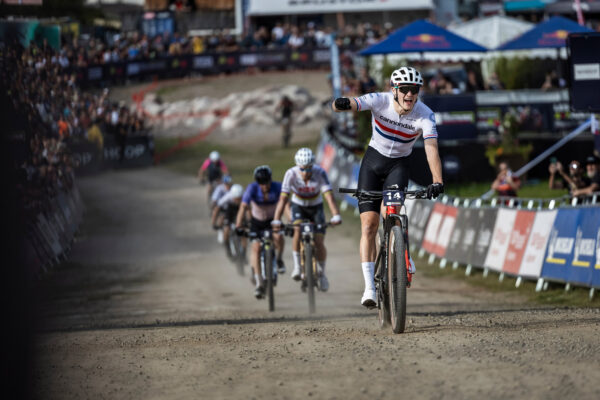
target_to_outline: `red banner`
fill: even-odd
[[[518,210],[517,214],[511,235],[509,240],[509,244],[504,262],[503,271],[517,276],[519,273],[521,263],[532,228],[535,217],[535,211],[528,211]]]

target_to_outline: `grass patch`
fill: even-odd
[[[600,296],[596,295],[590,302],[589,297],[589,288],[573,287],[568,292],[564,290],[564,284],[554,283],[549,283],[548,290],[539,292],[535,292],[536,281],[523,280],[519,288],[515,287],[516,277],[505,276],[502,282],[498,281],[499,274],[489,270],[488,277],[483,277],[483,269],[477,268],[473,268],[470,276],[466,276],[464,265],[455,270],[451,267],[451,263],[447,263],[446,268],[440,269],[438,261],[431,265],[427,264],[426,258],[418,259],[415,258],[419,271],[423,271],[425,276],[433,278],[448,278],[466,281],[470,285],[498,293],[503,293],[508,296],[515,295],[523,296],[529,301],[541,305],[571,307],[600,307]]]
[[[318,138],[286,148],[276,145],[270,144],[262,146],[258,145],[250,149],[227,145],[216,144],[209,141],[202,141],[180,150],[159,164],[176,172],[196,176],[200,165],[212,150],[217,150],[228,167],[235,182],[246,185],[253,181],[253,170],[257,165],[267,164],[272,168],[274,180],[281,181],[286,170],[294,165],[294,155],[298,148],[303,147],[317,148]],[[159,153],[174,146],[180,141],[176,138],[155,138],[155,151]]]
[[[528,198],[540,198],[547,199],[560,197],[566,194],[566,190],[553,190],[548,188],[548,180],[532,180],[532,181],[524,183],[518,193],[519,197]],[[450,183],[445,185],[445,193],[457,197],[470,198],[479,197],[491,189],[491,183],[483,182],[475,182],[473,183]]]

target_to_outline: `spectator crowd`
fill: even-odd
[[[5,45],[1,81],[1,85],[6,95],[7,126],[4,127],[6,137],[12,135],[20,137],[20,142],[26,145],[15,156],[15,167],[18,175],[19,191],[25,207],[35,211],[43,207],[46,199],[62,189],[69,189],[73,183],[74,161],[70,154],[68,143],[79,140],[89,140],[102,148],[104,138],[102,132],[124,138],[144,130],[143,118],[108,100],[107,89],[98,94],[84,93],[77,87],[75,75],[65,72],[65,63],[61,61],[62,55],[51,48],[45,42],[40,47],[32,43],[27,49],[17,44]]]

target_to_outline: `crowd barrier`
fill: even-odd
[[[71,248],[75,235],[79,228],[82,218],[84,207],[81,197],[76,185],[74,184],[70,190],[60,190],[52,197],[44,199],[44,204],[40,209],[30,213],[26,225],[26,234],[24,240],[24,263],[30,268],[33,275],[38,275],[66,259]]]
[[[441,268],[451,261],[454,268],[465,264],[467,276],[475,268],[481,268],[486,276],[490,270],[497,272],[501,281],[505,275],[517,277],[517,286],[525,279],[538,280],[537,290],[544,289],[549,281],[564,283],[568,289],[571,285],[591,288],[590,295],[600,286],[600,193],[595,193],[583,202],[563,196],[557,199],[493,199],[489,201],[453,198],[445,195],[440,201],[418,200],[407,200],[406,206],[409,217],[409,237],[412,251],[418,251],[420,256],[429,253],[430,263],[438,257]],[[340,187],[356,187],[358,175],[359,161],[357,157],[336,143],[331,137],[324,136],[317,151],[317,162],[328,172],[334,190]],[[345,194],[340,208],[357,207],[356,199]]]
[[[130,136],[125,139],[122,150],[120,142],[119,144],[112,135],[104,135],[104,140],[102,146],[84,139],[69,142],[68,146],[78,175],[84,175],[96,173],[106,169],[139,167],[150,166],[154,164],[154,145],[152,136],[148,134],[141,134],[134,136]]]

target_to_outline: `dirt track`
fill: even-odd
[[[306,297],[286,274],[276,289],[277,312],[269,314],[265,301],[254,300],[249,280],[236,275],[210,229],[202,193],[192,177],[181,176],[160,167],[142,170],[114,172],[78,180],[87,208],[83,234],[72,250],[71,264],[57,269],[40,284],[40,325],[37,337],[37,365],[34,372],[34,392],[43,399],[171,399],[176,398],[321,399],[478,398],[564,398],[595,399],[599,398],[600,310],[548,309],[524,304],[521,298],[508,299],[452,280],[433,280],[418,274],[409,294],[407,333],[398,336],[376,328],[376,312],[364,310],[359,304],[362,280],[357,260],[357,242],[331,230],[328,235],[330,292],[317,297],[317,318],[308,318]],[[286,259],[291,265],[289,247]]]

